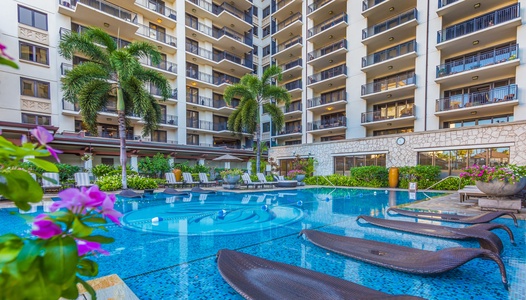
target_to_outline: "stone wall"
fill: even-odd
[[[382,153],[387,153],[387,167],[394,166],[411,166],[417,164],[417,153],[422,151],[501,147],[510,147],[510,163],[521,165],[526,165],[526,120],[507,123],[486,125],[454,129],[446,129],[378,137],[371,137],[345,140],[341,141],[273,147],[269,149],[269,156],[278,160],[291,158],[296,154],[314,157],[318,162],[315,167],[315,175],[326,175],[333,174],[334,166],[334,156]],[[404,145],[398,145],[396,141],[400,136],[405,139]]]

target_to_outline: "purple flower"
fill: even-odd
[[[115,195],[107,195],[109,196],[104,199],[100,212],[102,214],[108,218],[116,224],[120,225],[119,217],[123,216],[122,215],[122,214],[114,209],[115,197]]]
[[[109,255],[109,252],[108,252],[101,248],[101,244],[100,243],[83,240],[79,239],[75,239],[75,240],[77,244],[78,254],[79,256],[83,256],[91,252],[98,252],[105,255]]]
[[[46,129],[44,127],[38,126],[35,129],[31,130],[31,134],[40,142],[40,144],[44,145],[46,148],[55,159],[60,163],[60,159],[58,158],[58,154],[63,153],[62,151],[54,149],[50,146],[47,144],[50,143],[54,139],[53,135]]]
[[[61,227],[56,224],[52,221],[48,219],[46,214],[39,214],[34,220],[31,233],[36,236],[42,239],[48,239],[61,234],[62,232]]]
[[[7,48],[6,46],[0,43],[0,51],[2,55],[11,60],[13,60],[13,58],[8,55],[5,51]]]
[[[67,189],[59,193],[58,195],[61,200],[54,203],[51,207],[51,211],[55,211],[61,208],[65,208],[74,212],[75,213],[80,213],[87,209],[92,209],[97,208],[102,205],[104,201],[108,196],[103,192],[99,190],[98,186],[93,186],[89,188],[83,187],[79,190],[74,188]]]

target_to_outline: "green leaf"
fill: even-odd
[[[109,244],[114,242],[115,240],[114,238],[98,235],[94,235],[92,236],[88,236],[83,238],[84,240],[101,243],[102,244]]]
[[[93,277],[97,275],[98,275],[99,270],[98,269],[98,264],[92,260],[88,259],[85,258],[80,261],[77,267],[77,271],[80,275],[89,277]]]
[[[47,271],[45,275],[50,281],[59,284],[61,284],[66,281],[70,280],[71,276],[75,276],[76,266],[78,262],[78,254],[76,242],[73,238],[68,236],[64,237],[50,239],[45,245],[45,252],[43,262],[43,268]]]
[[[27,158],[26,160],[30,161],[38,167],[48,172],[57,172],[59,171],[57,167],[54,163],[45,160],[34,158]]]
[[[105,218],[97,217],[92,216],[92,217],[83,218],[82,220],[85,222],[95,223],[100,224],[106,224],[107,222],[107,220]]]
[[[75,218],[75,219],[72,226],[72,233],[77,237],[83,238],[88,236],[93,232],[93,228],[83,223],[82,221],[77,218]]]
[[[19,243],[4,243],[0,248],[0,263],[7,263],[12,261],[16,259],[18,255],[22,248],[23,244],[21,242]]]
[[[89,293],[92,299],[92,300],[96,300],[97,299],[95,290],[86,282],[84,280],[77,276],[77,282],[81,284]]]
[[[21,238],[15,234],[9,233],[10,234],[1,235],[0,238],[0,244],[2,244],[8,242],[21,241]]]
[[[79,295],[78,286],[77,288],[76,280],[76,276],[71,278],[72,279],[67,282],[65,282],[62,286],[62,290],[61,297],[67,299],[77,299]]]
[[[10,60],[3,57],[0,57],[0,65],[6,65],[11,67],[15,69],[19,69],[18,65],[14,62]]]
[[[22,249],[18,255],[17,259],[18,267],[22,272],[26,272],[34,261],[41,253],[41,246],[37,241],[33,240],[27,240],[25,244]]]
[[[22,209],[28,207],[22,203],[30,202],[34,203],[42,201],[43,193],[42,189],[36,181],[32,178],[30,174],[25,171],[17,170],[13,170],[5,173],[0,173],[0,194],[9,199],[14,201],[17,206]]]

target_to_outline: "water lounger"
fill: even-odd
[[[501,224],[489,223],[478,224],[463,228],[454,228],[430,224],[391,220],[384,219],[361,215],[356,220],[362,219],[374,225],[390,229],[408,232],[423,235],[451,239],[463,240],[468,239],[477,239],[480,244],[481,248],[490,250],[495,253],[500,254],[503,249],[503,245],[501,239],[489,230],[502,229],[506,231],[510,237],[511,242],[514,243],[514,236],[510,229],[506,226]]]
[[[419,297],[403,295],[392,295],[381,292],[335,277],[303,268],[291,265],[268,260],[247,254],[222,248],[217,254],[217,265],[221,275],[227,283],[246,299],[372,299],[424,299]]]
[[[216,194],[216,191],[210,190],[206,190],[199,187],[193,187],[191,190],[191,192],[195,193],[208,194]]]
[[[466,263],[475,258],[484,258],[492,260],[498,265],[501,275],[501,280],[507,289],[507,277],[505,267],[499,255],[489,250],[478,248],[463,248],[459,247],[443,249],[436,251],[430,251],[413,248],[392,244],[358,238],[337,235],[313,230],[301,230],[300,235],[304,234],[313,244],[336,253],[369,263],[380,266],[400,271],[409,273],[430,275],[443,273],[456,268]]]
[[[504,211],[487,212],[479,215],[472,216],[468,216],[453,214],[445,214],[426,212],[422,212],[405,210],[396,208],[389,208],[387,212],[393,211],[401,215],[419,218],[441,221],[470,224],[486,223],[491,221],[504,215],[508,215],[512,217],[513,220],[516,227],[518,226],[516,217],[513,213]]]
[[[120,198],[121,197],[130,198],[142,198],[142,194],[137,193],[131,190],[124,190],[119,193]]]
[[[178,191],[172,188],[166,188],[163,192],[163,193],[171,195],[187,195],[185,196],[189,195],[189,192],[184,192]]]

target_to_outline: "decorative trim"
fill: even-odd
[[[49,46],[49,36],[48,32],[38,30],[32,27],[26,26],[19,24],[18,29],[18,35],[20,39],[24,39],[27,40],[48,46]]]
[[[28,111],[51,114],[52,110],[51,107],[51,103],[49,100],[45,101],[38,101],[26,99],[21,99],[21,110]]]

